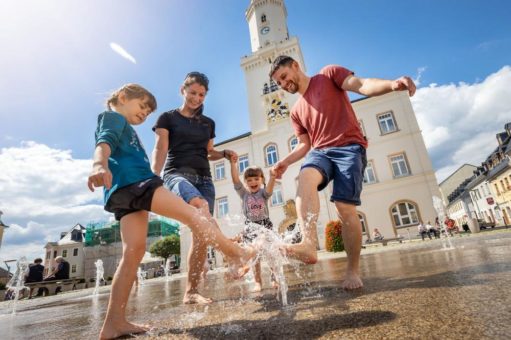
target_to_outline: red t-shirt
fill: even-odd
[[[352,144],[359,144],[367,149],[367,142],[364,137],[346,91],[341,88],[344,81],[348,76],[353,74],[353,72],[340,66],[332,65],[328,65],[322,69],[319,73],[311,78],[309,85],[304,95],[300,97],[294,105],[291,111],[291,119],[293,127],[297,136],[307,133],[310,139],[313,148],[318,149],[329,147],[337,147]]]

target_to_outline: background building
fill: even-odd
[[[76,224],[70,231],[61,233],[61,239],[56,242],[48,242],[45,246],[45,254],[44,264],[45,268],[44,273],[45,276],[52,272],[57,266],[55,259],[58,256],[62,256],[69,264],[69,278],[79,278],[83,277],[84,269],[84,260],[83,245],[85,229],[81,224]]]
[[[433,207],[432,196],[440,196],[434,172],[410,101],[406,92],[397,92],[378,97],[354,100],[352,104],[359,119],[361,127],[369,142],[367,153],[368,163],[364,179],[365,183],[362,198],[363,204],[357,209],[364,229],[364,239],[370,238],[371,229],[378,227],[386,238],[416,233],[416,226],[420,220],[434,220],[436,213]],[[283,0],[252,0],[245,14],[249,29],[252,54],[241,58],[241,66],[245,75],[251,131],[237,137],[218,143],[218,149],[231,149],[238,152],[240,173],[250,164],[262,167],[266,176],[273,165],[292,150],[297,143],[289,119],[289,110],[298,98],[298,94],[292,95],[278,88],[268,76],[271,62],[279,55],[284,54],[291,56],[306,70],[298,38],[289,36],[287,25],[287,12]],[[215,216],[225,234],[232,236],[240,232],[244,221],[241,212],[241,202],[234,190],[230,176],[230,165],[227,160],[210,162],[216,191]],[[276,227],[286,219],[284,208],[286,200],[295,198],[297,178],[301,161],[289,167],[282,180],[277,181],[270,205],[270,217]],[[324,248],[325,240],[324,229],[328,221],[338,219],[335,207],[329,200],[332,191],[331,186],[320,192],[320,215],[318,219],[318,230],[319,248]],[[181,231],[181,244],[182,270],[187,266],[185,261],[190,242],[190,231],[186,229]],[[221,257],[211,251],[210,256],[218,266],[222,264]]]

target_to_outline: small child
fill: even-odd
[[[207,219],[203,217],[197,209],[187,204],[183,200],[167,190],[162,185],[163,181],[151,171],[149,161],[144,149],[132,125],[138,125],[144,122],[148,115],[156,109],[156,100],[150,92],[136,84],[128,84],[113,93],[107,102],[108,110],[100,114],[95,135],[96,145],[94,156],[93,169],[88,179],[88,186],[91,191],[96,187],[104,186],[104,194],[105,210],[115,213],[115,219],[120,221],[123,252],[122,258],[114,276],[107,313],[100,334],[100,339],[109,339],[132,333],[141,333],[147,330],[126,320],[125,312],[129,294],[135,280],[138,266],[146,250],[146,239],[148,224],[148,211],[181,221],[203,240],[221,251],[239,268],[241,260],[245,261],[254,256],[254,251],[250,248],[245,249],[229,240]]]
[[[241,236],[238,236],[238,241],[242,237],[244,243],[248,244],[252,243],[258,234],[256,225],[272,230],[273,225],[269,218],[268,201],[272,195],[276,177],[274,171],[270,169],[270,180],[266,186],[263,170],[260,167],[252,166],[245,169],[244,174],[245,185],[242,184],[239,178],[238,161],[237,155],[230,158],[231,168],[231,175],[234,186],[234,188],[242,200],[242,207],[246,225]],[[262,291],[261,264],[258,260],[254,266],[255,272],[254,274],[255,282],[254,292]],[[271,276],[272,280],[272,285],[275,289],[278,285],[272,272]]]

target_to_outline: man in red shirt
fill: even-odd
[[[301,243],[288,245],[285,250],[290,256],[310,264],[317,263],[317,238],[316,225],[320,206],[318,192],[324,188],[333,180],[333,192],[330,200],[335,204],[343,225],[342,234],[348,258],[348,262],[343,289],[355,289],[363,286],[359,272],[359,263],[362,239],[362,229],[355,207],[361,204],[360,197],[366,163],[366,152],[367,142],[362,133],[348,96],[347,90],[367,96],[376,96],[395,91],[407,90],[412,97],[417,87],[409,77],[402,77],[394,81],[370,78],[358,78],[350,71],[342,67],[333,65],[326,66],[317,75],[310,77],[303,73],[298,63],[289,56],[279,56],[274,61],[269,75],[281,88],[290,93],[297,93],[301,95],[291,110],[291,121],[299,143],[293,151],[273,167],[279,179],[289,166],[307,155],[299,174],[296,203],[298,219],[304,237]]]

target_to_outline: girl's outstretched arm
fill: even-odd
[[[105,188],[110,189],[112,185],[112,174],[108,167],[108,159],[111,154],[111,149],[108,143],[99,143],[96,147],[94,152],[93,161],[93,168],[88,178],[88,186],[91,191],[94,191],[94,188],[97,187],[105,186]]]
[[[270,170],[270,178],[267,185],[266,184],[265,190],[270,197],[272,195],[276,179],[276,172],[272,167]]]
[[[238,159],[237,154],[236,156],[232,156],[230,159],[231,173],[231,177],[234,185],[236,186],[240,184],[241,184],[241,182],[239,178],[238,162]]]

